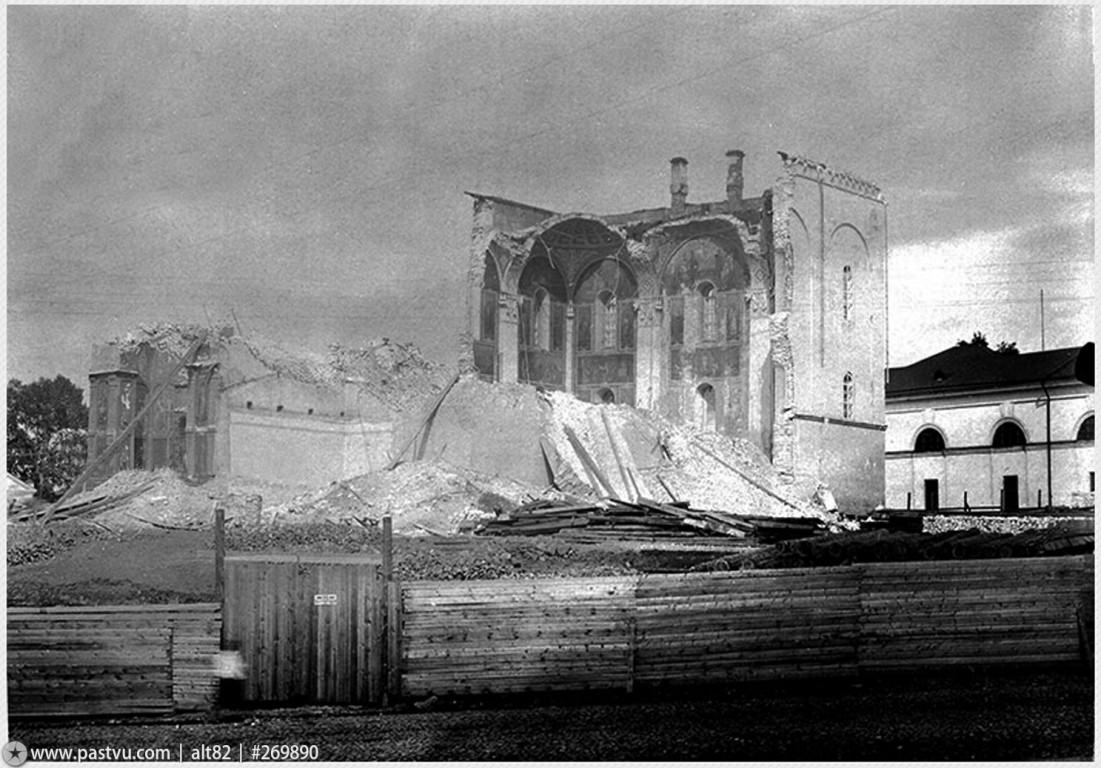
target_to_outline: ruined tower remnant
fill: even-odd
[[[886,364],[886,206],[877,186],[802,157],[780,153],[784,170],[775,185],[757,197],[744,197],[743,151],[727,151],[726,198],[712,202],[688,202],[687,159],[671,160],[669,206],[618,214],[561,213],[474,192],[474,226],[469,270],[468,325],[463,334],[462,366],[488,380],[526,383],[569,392],[589,402],[626,403],[754,442],[769,456],[777,469],[810,493],[816,480],[826,480],[839,503],[851,509],[871,508],[883,501],[884,422],[884,372]]]

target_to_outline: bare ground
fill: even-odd
[[[1017,673],[979,673],[870,680],[860,685],[833,681],[813,685],[750,685],[720,689],[655,692],[636,696],[592,695],[575,699],[552,698],[440,701],[428,712],[410,706],[384,711],[339,707],[316,707],[249,712],[223,711],[199,718],[138,722],[13,722],[9,736],[31,747],[168,747],[174,754],[204,745],[228,744],[236,761],[238,745],[243,745],[245,760],[255,744],[313,744],[324,761],[475,760],[621,760],[945,761],[1092,760],[1095,753],[1092,674],[1076,667]]]

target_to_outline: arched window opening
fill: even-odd
[[[715,431],[717,422],[716,417],[716,397],[714,387],[706,383],[700,385],[697,389],[697,421],[701,429]]]
[[[1094,416],[1091,415],[1083,421],[1078,430],[1076,439],[1079,441],[1094,441]]]
[[[493,258],[487,253],[485,257],[483,287],[481,293],[480,332],[480,341],[493,341],[497,337],[498,305],[500,289],[497,268]]]
[[[924,428],[918,435],[915,441],[914,451],[917,453],[938,452],[943,452],[946,448],[943,436],[938,430],[931,428]]]
[[[999,426],[995,432],[992,444],[994,448],[1005,448],[1025,446],[1027,441],[1024,433],[1021,427],[1015,422],[1005,422]]]
[[[598,295],[598,322],[600,330],[601,348],[606,349],[615,349],[616,343],[618,318],[616,297],[611,291],[605,290]]]
[[[548,293],[544,288],[540,288],[535,291],[532,301],[532,313],[531,326],[533,330],[533,335],[530,346],[543,350],[549,350],[551,346],[551,301]]]
[[[854,384],[852,372],[846,372],[843,378],[843,418],[852,420],[854,407]]]
[[[671,345],[676,346],[683,345],[684,341],[684,329],[685,323],[684,300],[683,296],[678,295],[670,298],[667,302],[667,309],[670,319],[669,323],[670,331],[670,341]]]
[[[706,342],[716,341],[718,337],[717,327],[718,323],[715,291],[713,286],[708,282],[704,282],[699,285],[698,289],[701,299],[701,318],[700,323],[702,340]]]
[[[847,321],[852,319],[853,305],[852,280],[852,269],[850,265],[845,265],[843,269],[842,282],[842,301],[843,319]]]

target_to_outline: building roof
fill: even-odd
[[[955,346],[907,366],[889,369],[889,379],[886,389],[886,399],[914,396],[929,396],[961,394],[971,391],[1028,386],[1039,386],[1040,382],[1056,382],[1075,381],[1075,361],[1080,351],[1079,347],[1062,348],[1040,352],[1013,354],[1001,353],[983,346],[967,344]]]

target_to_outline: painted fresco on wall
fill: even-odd
[[[638,294],[637,282],[629,268],[618,260],[608,258],[599,262],[588,270],[581,279],[574,296],[576,332],[576,383],[578,387],[619,384],[633,384],[635,375],[636,322],[634,301]]]

